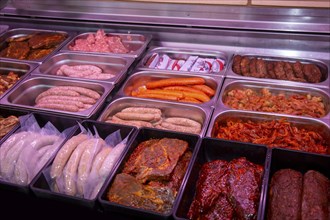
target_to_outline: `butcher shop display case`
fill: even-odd
[[[53,218],[63,218],[69,213],[79,218],[102,219],[215,219],[215,216],[232,219],[272,219],[276,215],[284,219],[289,215],[328,219],[330,215],[326,210],[330,203],[329,165],[330,161],[330,1],[228,0],[187,1],[179,0],[102,0],[61,1],[11,0],[0,2],[0,67],[1,73],[0,116],[0,197],[2,213],[17,218],[22,212],[29,218],[45,219],[40,210],[50,213]],[[55,128],[66,137],[55,151],[47,141],[53,140]],[[39,128],[42,135],[25,138],[29,131]],[[278,202],[292,205],[292,209],[279,208]],[[39,126],[25,126],[32,117]],[[320,207],[316,212],[311,211],[314,204]],[[32,167],[38,167],[38,172],[30,173]],[[250,189],[242,194],[242,188]],[[289,182],[290,188],[282,187]]]

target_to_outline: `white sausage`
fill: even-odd
[[[138,113],[146,113],[157,114],[161,114],[161,110],[156,108],[142,107],[129,107],[124,109],[120,112]]]
[[[201,124],[198,122],[187,118],[179,117],[169,117],[163,120],[166,122],[170,122],[169,123],[178,125],[190,127],[194,127],[200,129],[201,129]]]
[[[106,145],[105,141],[103,139],[99,138],[94,138],[87,141],[89,141],[89,142],[85,144],[88,145],[82,155],[79,164],[78,168],[77,185],[77,191],[78,195],[83,195],[84,190],[84,186],[85,184],[91,169],[92,163],[95,156],[102,147]]]
[[[139,113],[123,112],[119,112],[115,114],[115,116],[123,120],[131,120],[146,121],[150,122],[155,121],[159,121],[161,118],[161,114],[157,114],[143,113]]]
[[[56,156],[52,165],[50,173],[51,178],[56,178],[60,176],[62,172],[65,165],[70,157],[72,153],[79,144],[87,139],[89,137],[85,134],[79,134],[69,139],[63,146],[59,151]]]

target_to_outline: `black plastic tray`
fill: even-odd
[[[82,206],[86,208],[93,209],[97,209],[97,197],[91,200],[63,194],[51,191],[51,190],[46,180],[44,173],[40,172],[39,174],[31,184],[31,189],[37,197],[55,200],[66,203],[72,205]],[[82,122],[83,127],[88,129],[94,133],[94,125],[97,130],[99,135],[103,139],[113,132],[117,131],[119,128],[122,138],[124,138],[131,133],[130,139],[134,138],[136,134],[137,129],[134,127],[122,125],[109,124],[97,122],[91,120],[87,120]],[[126,146],[126,149],[116,163],[117,164],[120,162],[128,148]],[[79,134],[82,130],[78,129],[69,137]],[[47,169],[53,164],[53,159],[46,167],[45,169]],[[129,139],[128,144],[131,143]],[[110,174],[113,172],[111,170]]]
[[[202,165],[207,162],[222,159],[220,160],[230,161],[236,158],[242,157],[246,157],[250,162],[264,166],[264,172],[262,181],[261,192],[259,203],[258,214],[258,219],[262,219],[263,211],[262,207],[264,199],[265,181],[267,181],[267,164],[266,160],[267,156],[267,148],[261,145],[245,144],[236,142],[228,141],[221,140],[213,138],[204,138],[199,149],[197,153],[196,159],[188,175],[189,175],[185,184],[185,187],[181,195],[179,195],[179,201],[175,207],[174,218],[182,220],[183,219],[188,219],[187,216],[190,206],[194,198],[196,187],[197,182]]]
[[[199,135],[189,135],[182,133],[161,130],[149,128],[140,129],[135,139],[131,144],[125,156],[115,171],[108,180],[104,187],[99,195],[99,200],[102,207],[106,213],[115,213],[113,214],[121,213],[125,218],[132,219],[170,219],[173,213],[174,207],[178,200],[178,196],[175,199],[171,213],[166,215],[155,212],[133,207],[126,206],[111,202],[107,200],[106,196],[109,188],[113,182],[115,176],[121,172],[130,155],[141,142],[152,139],[163,138],[175,138],[183,140],[188,142],[189,148],[193,153],[192,157],[187,169],[191,166],[199,146],[200,140]],[[187,171],[178,191],[178,195],[179,195],[183,188],[184,183],[187,176]]]
[[[73,126],[77,126],[77,121],[68,117],[60,117],[47,114],[34,114],[36,113],[32,114],[36,119],[40,127],[43,127],[47,122],[51,122],[60,132],[62,132],[66,129]],[[0,180],[0,190],[2,189],[15,191],[25,193],[30,193],[30,186],[34,180],[38,177],[39,174],[37,174],[28,185],[23,186],[18,184],[12,183],[6,181]],[[17,131],[20,127],[20,125],[18,125],[10,134],[6,135],[6,139],[4,137],[0,144],[2,144],[9,136]],[[44,166],[45,167],[47,166],[54,156],[54,154]],[[38,172],[40,173],[43,169],[42,169]],[[65,142],[63,141],[62,145]]]
[[[269,180],[266,186],[265,192],[267,193],[264,205],[265,205],[264,219],[266,219],[267,215],[268,205],[268,198],[270,186],[271,179],[274,173],[279,170],[289,168],[300,172],[303,174],[309,170],[313,170],[317,171],[321,173],[330,179],[330,156],[326,155],[319,155],[293,151],[274,148],[271,152],[271,158],[269,174]]]

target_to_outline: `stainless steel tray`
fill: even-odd
[[[219,58],[223,60],[224,60],[224,69],[218,72],[201,73],[199,72],[173,70],[174,73],[180,72],[180,73],[184,72],[188,72],[189,74],[193,74],[206,75],[211,74],[220,75],[224,75],[228,65],[228,61],[231,54],[229,55],[228,53],[224,52],[208,50],[194,49],[181,48],[167,47],[157,47],[148,51],[147,53],[138,65],[138,68],[142,70],[165,71],[146,66],[146,63],[151,56],[155,53],[161,55],[165,54],[169,56],[170,58],[175,59],[180,59],[187,60],[189,56],[194,55],[194,56],[198,56],[202,58],[210,58],[214,59]]]
[[[117,84],[121,79],[125,77],[127,71],[135,59],[128,57],[120,57],[110,56],[91,54],[64,53],[58,53],[41,64],[36,70],[31,73],[33,75],[39,75],[55,77],[67,79],[68,78],[83,80],[88,81],[92,81],[107,82]],[[104,80],[80,78],[73,77],[61,76],[56,75],[57,70],[63,65],[93,65],[97,66],[102,69],[104,73],[109,72],[113,73],[115,76],[112,78]]]
[[[39,62],[39,63],[45,60],[50,56],[55,53],[64,45],[68,42],[71,37],[71,34],[67,32],[61,31],[48,30],[36,29],[16,28],[18,29],[13,29],[9,30],[2,35],[0,37],[0,50],[4,49],[5,48],[7,44],[6,40],[11,37],[20,37],[36,33],[60,33],[66,35],[67,37],[64,41],[57,46],[56,47],[52,52],[39,59],[32,60],[28,60],[24,59],[25,62]],[[14,60],[16,61],[20,59],[7,58],[3,58],[2,56],[2,59]]]
[[[196,77],[196,75],[191,75],[176,73],[176,74],[165,72],[143,71],[139,71],[141,72],[136,72],[128,77],[128,78],[120,89],[117,94],[119,96],[131,96],[131,92],[137,89],[138,87],[143,86],[148,82],[157,80],[169,78],[190,77]],[[214,106],[215,102],[217,99],[222,85],[223,79],[223,77],[219,76],[198,76],[205,79],[207,85],[213,89],[215,90],[215,94],[211,99],[210,101],[203,103],[199,104],[195,104],[206,108]],[[174,102],[176,101],[172,101],[170,102]]]
[[[6,31],[8,30],[9,26],[7,25],[0,25],[0,35]]]
[[[112,84],[106,84],[87,82],[80,81],[59,79],[43,77],[30,76],[22,82],[13,90],[9,93],[1,100],[0,99],[0,104],[31,110],[40,112],[53,113],[66,116],[68,115],[79,118],[84,118],[86,119],[92,117],[102,105],[108,95],[114,87]],[[101,96],[97,102],[90,108],[80,112],[73,112],[56,110],[41,108],[34,107],[35,103],[35,98],[42,92],[54,86],[78,86],[86,88],[91,89],[99,93]]]
[[[32,70],[36,68],[37,65],[32,63],[28,63],[18,62],[12,61],[0,60],[0,74],[7,74],[12,71],[17,74],[20,78],[17,82],[2,94],[0,95],[0,99],[6,95],[6,94],[12,90],[22,81],[29,75]]]
[[[120,33],[108,33],[106,32],[107,35],[119,36],[122,40],[124,46],[130,50],[130,52],[126,54],[122,53],[110,53],[98,52],[78,51],[74,51],[69,49],[69,46],[73,46],[74,45],[76,40],[79,39],[85,39],[87,38],[89,34],[94,34],[97,32],[88,32],[86,33],[82,33],[75,37],[62,48],[62,51],[68,51],[78,53],[95,53],[109,55],[113,55],[120,56],[137,58],[138,57],[146,50],[146,48],[150,42],[152,37],[151,35],[132,34]]]
[[[146,100],[138,98],[132,97],[123,97],[115,100],[105,107],[103,111],[97,121],[105,122],[108,117],[113,115],[125,108],[130,107],[146,107],[157,108],[161,110],[163,118],[172,117],[185,117],[196,121],[201,123],[202,127],[201,131],[199,135],[202,137],[205,135],[209,121],[213,112],[213,108],[202,108],[198,106],[194,105],[186,104],[181,103],[181,104],[157,100]]]
[[[261,55],[251,54],[234,54],[237,55],[246,56],[250,58],[260,58],[266,61],[281,61],[294,62],[299,61],[304,64],[309,63],[315,64],[316,65],[320,68],[322,75],[321,81],[322,82],[318,83],[298,82],[286,80],[280,80],[276,79],[264,78],[249,77],[241,75],[235,73],[232,68],[233,64],[233,56],[227,69],[225,76],[229,78],[233,78],[251,80],[270,82],[278,83],[291,84],[297,85],[297,84],[305,86],[314,87],[320,87],[329,88],[330,86],[329,71],[330,61],[328,60],[318,60],[303,58],[291,58],[279,56],[273,56],[275,57],[259,54]]]
[[[322,98],[325,107],[326,115],[320,119],[330,119],[330,90],[325,88],[317,88],[307,87],[300,85],[287,85],[271,83],[267,82],[255,81],[242,80],[232,79],[226,78],[223,85],[220,93],[219,98],[215,106],[216,109],[222,109],[227,110],[234,109],[224,104],[223,99],[228,93],[230,91],[234,89],[245,89],[260,90],[266,87],[272,94],[276,94],[283,93],[287,95],[291,95],[296,94],[305,95],[309,94],[313,96],[317,96]],[[240,110],[243,111],[250,111],[248,110]],[[310,116],[303,116],[306,117],[312,117]],[[278,114],[283,114],[281,113],[275,113]]]
[[[257,121],[261,121],[278,120],[284,118],[286,118],[288,122],[292,123],[292,125],[309,130],[317,132],[323,136],[327,141],[327,143],[330,143],[330,127],[325,121],[321,120],[303,117],[283,115],[279,114],[269,113],[265,113],[253,112],[234,110],[227,110],[215,109],[214,113],[210,122],[207,132],[206,137],[210,137],[215,138],[214,131],[214,127],[215,123],[219,122],[220,123],[224,123],[228,120],[232,119],[237,120],[248,120],[256,122]],[[328,154],[330,154],[330,146],[328,149]]]

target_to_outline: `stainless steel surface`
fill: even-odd
[[[143,86],[148,82],[157,80],[170,78],[189,77],[196,77],[195,75],[191,75],[180,73],[172,74],[174,73],[169,73],[165,71],[161,72],[145,71],[138,71],[140,72],[136,72],[129,76],[123,85],[120,89],[117,94],[119,96],[131,96],[132,91],[136,90],[138,87]],[[223,77],[219,76],[198,76],[205,79],[207,85],[213,89],[215,90],[215,94],[211,99],[210,101],[204,103],[198,104],[194,104],[204,107],[209,108],[207,107],[212,107],[217,99],[223,82]]]
[[[138,65],[138,68],[142,70],[163,71],[165,71],[146,66],[146,63],[151,56],[155,53],[157,53],[160,55],[164,55],[164,54],[168,55],[171,59],[178,59],[187,60],[189,56],[194,55],[194,56],[198,56],[201,58],[210,58],[214,59],[218,58],[224,60],[225,64],[224,65],[224,69],[218,72],[200,73],[199,72],[187,71],[189,74],[208,75],[208,74],[213,75],[223,75],[227,68],[229,59],[232,55],[225,52],[226,51],[210,50],[193,49],[181,48],[161,47],[157,47],[155,48],[149,49],[147,53]],[[173,70],[174,73],[179,72],[184,72],[182,71],[177,71]]]
[[[199,135],[202,137],[205,135],[209,121],[213,112],[213,108],[202,108],[198,106],[185,103],[173,103],[165,101],[157,100],[148,100],[132,97],[123,97],[117,99],[113,101],[107,106],[104,109],[100,116],[97,120],[104,122],[110,117],[119,112],[125,108],[132,107],[144,107],[157,108],[161,110],[163,119],[170,117],[183,117],[191,119],[197,121],[203,126]]]
[[[13,72],[17,74],[20,78],[17,82],[2,94],[0,95],[0,99],[5,96],[5,95],[16,87],[19,83],[25,79],[36,66],[35,64],[29,63],[18,62],[10,61],[0,60],[0,71],[1,75],[4,74],[8,75],[7,74],[12,71]]]
[[[0,50],[4,49],[7,45],[6,39],[13,37],[21,37],[27,35],[38,33],[60,33],[66,35],[67,37],[63,42],[56,46],[56,47],[57,48],[47,55],[43,57],[38,59],[32,60],[23,59],[23,61],[28,62],[41,62],[43,61],[60,49],[63,45],[67,43],[67,42],[70,38],[70,34],[68,32],[62,31],[49,30],[37,29],[22,28],[18,28],[14,29],[11,29],[4,33],[0,36]],[[17,61],[22,61],[22,60],[10,58],[3,58],[2,56],[1,60],[2,59]]]
[[[107,82],[117,84],[123,78],[126,76],[127,71],[135,59],[127,57],[120,57],[110,56],[91,54],[67,53],[58,53],[44,62],[34,71],[30,74],[35,75],[41,75],[45,76],[45,75],[58,78],[70,78],[78,80],[91,81]],[[112,78],[106,80],[88,79],[81,77],[78,78],[74,77],[60,76],[56,74],[57,70],[63,65],[94,65],[102,69],[103,73],[111,72],[116,75]]]
[[[69,115],[75,117],[84,118],[88,118],[92,117],[103,104],[107,96],[111,91],[113,89],[113,85],[109,84],[104,84],[98,83],[69,80],[60,79],[44,77],[34,77],[32,76],[27,78],[21,83],[13,90],[0,100],[0,104],[31,110],[42,112],[51,113],[55,113],[61,115]],[[42,92],[43,92],[55,86],[78,86],[86,88],[91,89],[99,93],[101,96],[94,105],[90,108],[83,111],[77,112],[73,112],[34,107],[36,97]]]
[[[216,110],[217,109],[229,110],[234,109],[224,104],[223,101],[224,97],[232,90],[237,89],[250,89],[254,91],[259,91],[264,88],[268,89],[271,94],[276,95],[280,94],[291,95],[299,94],[300,95],[309,95],[314,96],[321,97],[325,108],[326,115],[321,118],[325,120],[330,118],[330,90],[323,88],[315,88],[296,85],[295,86],[289,85],[272,83],[257,81],[252,81],[232,79],[226,78],[224,81],[218,100],[215,106]],[[240,111],[246,111],[245,109]],[[306,117],[311,117],[309,116],[303,116]]]
[[[6,31],[8,30],[9,26],[7,25],[0,25],[0,35]]]
[[[79,39],[85,39],[89,36],[87,35],[94,34],[95,36],[95,32],[82,33],[75,37],[68,43],[62,48],[62,51],[68,52],[78,53],[97,54],[112,55],[136,58],[140,56],[146,49],[151,40],[151,35],[145,35],[129,33],[110,33],[107,31],[105,31],[106,35],[109,36],[118,36],[121,38],[123,45],[130,51],[127,53],[112,53],[100,52],[78,51],[72,50],[68,47],[75,45],[75,41]]]
[[[303,64],[309,63],[314,64],[318,66],[320,70],[322,75],[321,82],[317,83],[302,82],[298,82],[286,80],[280,80],[276,79],[264,78],[249,77],[237,74],[232,70],[233,62],[233,57],[228,67],[225,76],[229,78],[243,79],[250,80],[262,81],[278,83],[282,83],[295,85],[295,84],[313,87],[319,87],[330,88],[330,79],[329,75],[330,69],[329,70],[330,64],[330,59],[328,59],[325,56],[324,59],[318,59],[304,58],[304,55],[300,57],[288,56],[278,55],[274,52],[275,56],[268,56],[261,53],[255,54],[236,54],[238,55],[245,56],[251,58],[260,58],[266,61],[284,61],[293,63],[299,60]],[[330,52],[328,55],[330,56]]]
[[[206,137],[214,137],[214,126],[216,122],[221,123],[225,123],[229,120],[241,120],[245,121],[249,120],[255,122],[263,121],[278,120],[284,118],[294,126],[308,130],[317,132],[323,136],[328,143],[330,143],[330,128],[328,124],[321,120],[297,116],[290,116],[271,113],[265,113],[253,112],[234,110],[223,110],[215,109],[214,113],[210,122],[207,133]]]
[[[73,19],[77,19],[89,21],[100,21],[142,24],[165,25],[180,26],[221,28],[230,29],[261,30],[273,30],[289,32],[293,33],[297,32],[316,33],[329,33],[330,29],[329,25],[330,21],[330,17],[328,9],[316,9],[293,7],[286,8],[280,7],[254,6],[207,5],[155,3],[111,1],[112,0],[105,1],[101,0],[93,1],[84,0],[78,1],[73,0],[67,1],[58,1],[16,0],[12,0],[12,4],[2,10],[4,14],[18,16],[28,16],[48,18]]]

